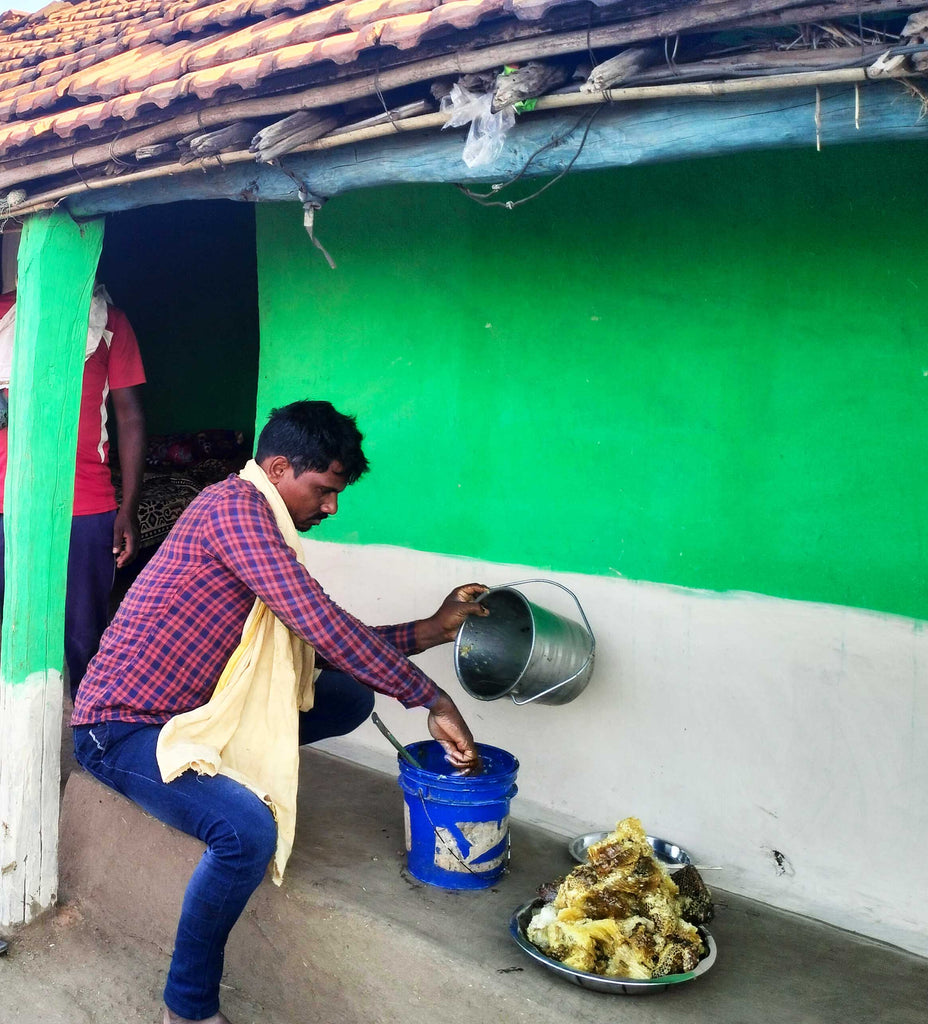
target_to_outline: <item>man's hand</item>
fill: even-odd
[[[480,756],[476,749],[473,737],[455,704],[444,691],[439,691],[439,695],[429,710],[428,725],[429,731],[433,738],[441,744],[454,768],[466,774],[479,774],[482,767]]]
[[[469,615],[488,616],[490,611],[483,605],[477,602],[477,598],[488,590],[487,586],[477,583],[471,583],[457,588],[446,597],[437,611],[428,619],[419,620],[416,624],[416,645],[420,652],[454,639],[461,625]]]
[[[116,564],[119,569],[132,562],[138,553],[140,536],[138,517],[121,508],[118,512],[114,523],[113,544],[113,553],[116,558]]]
[[[113,543],[113,553],[117,560],[117,567],[121,568],[131,562],[138,552],[140,536],[138,510],[144,471],[145,426],[140,393],[141,385],[115,389],[110,392],[116,419],[122,495],[114,526]]]

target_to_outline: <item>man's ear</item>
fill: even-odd
[[[276,485],[280,480],[290,466],[289,460],[285,457],[281,455],[274,455],[262,461],[261,466],[267,476],[272,484]]]

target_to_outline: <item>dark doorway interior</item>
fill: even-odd
[[[258,304],[254,212],[253,206],[226,200],[169,204],[108,215],[99,273],[115,303],[127,313],[139,338],[148,378],[144,394],[150,434],[160,434],[218,428],[254,431],[258,354]]]
[[[98,275],[117,305],[126,312],[138,337],[148,379],[143,395],[149,441],[142,514],[143,554],[119,582],[114,596],[118,598],[157,547],[171,520],[201,487],[226,474],[251,454],[253,447],[258,365],[258,303],[254,211],[251,205],[226,201],[205,201],[162,205],[108,215]]]

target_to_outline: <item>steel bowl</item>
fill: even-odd
[[[692,863],[690,856],[684,849],[669,841],[658,837],[645,836],[651,846],[656,859],[669,871],[679,868]],[[597,831],[578,836],[571,840],[567,847],[571,855],[578,863],[585,863],[587,859],[587,851],[589,847],[610,835],[612,831]]]
[[[653,994],[700,977],[712,967],[716,959],[717,949],[714,939],[705,928],[698,925],[697,929],[707,949],[707,953],[692,971],[651,979],[633,979],[597,975],[575,969],[546,956],[528,939],[526,931],[535,910],[543,905],[543,901],[536,898],[515,909],[510,920],[510,934],[518,946],[533,959],[544,967],[568,981],[581,987],[601,992],[622,995],[644,995]]]

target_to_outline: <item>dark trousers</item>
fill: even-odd
[[[115,576],[115,558],[113,554],[113,529],[116,511],[91,515],[75,516],[72,520],[67,576],[64,647],[72,700],[91,660],[98,648],[101,636],[109,622],[109,602]],[[0,514],[0,601],[5,587],[3,516]]]
[[[77,761],[95,777],[129,798],[158,819],[203,841],[207,847],[186,888],[164,995],[166,1006],[181,1016],[197,1021],[217,1013],[225,944],[230,931],[265,874],[276,847],[277,829],[271,810],[246,787],[222,775],[209,776],[187,771],[167,785],[162,780],[155,756],[160,725],[110,722],[73,729]],[[300,714],[300,743],[348,733],[370,716],[374,703],[373,692],[343,673],[324,669],[317,681],[314,709]]]

